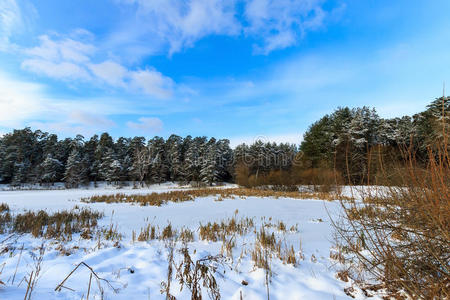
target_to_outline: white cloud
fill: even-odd
[[[146,94],[160,98],[167,98],[171,96],[172,92],[172,87],[174,84],[170,78],[163,75],[159,72],[155,70],[151,69],[143,70],[134,71],[130,73],[130,83],[132,87],[138,90],[142,90]]]
[[[10,38],[13,33],[17,27],[21,26],[22,22],[21,11],[15,0],[2,0],[0,3],[0,50],[5,50],[9,47],[10,43]]]
[[[14,51],[18,49],[12,40],[14,36],[22,33],[27,30],[30,24],[32,24],[37,15],[36,9],[34,7],[31,3],[25,0],[0,0],[0,51]]]
[[[19,51],[20,47],[14,43],[15,38],[19,37],[24,33],[29,32],[38,15],[37,11],[31,1],[27,0],[0,0],[0,51],[11,52]]]
[[[38,96],[42,93],[43,87],[37,84],[25,82],[9,78],[4,74],[0,72],[0,126],[9,127],[13,127],[21,125],[23,121],[27,120],[27,119],[36,115],[36,114],[45,110],[45,104],[46,100]]]
[[[188,1],[170,0],[157,0],[153,1],[139,0],[122,0],[117,2],[128,4],[137,4],[137,10],[138,24],[134,24],[130,30],[130,23],[125,23],[123,33],[117,33],[120,34],[134,35],[129,31],[133,29],[136,40],[140,39],[144,36],[150,36],[152,43],[159,43],[162,47],[168,45],[170,54],[177,52],[186,47],[191,47],[194,42],[208,35],[215,34],[234,35],[239,33],[240,27],[238,22],[235,18],[235,1],[209,0],[192,0]]]
[[[322,7],[324,0],[232,0],[228,1],[214,0],[157,0],[153,1],[141,0],[116,0],[120,3],[136,6],[136,14],[134,18],[128,18],[122,25],[122,30],[115,33],[111,39],[113,44],[124,44],[128,51],[135,51],[139,54],[151,54],[155,52],[168,50],[169,55],[192,46],[196,41],[209,35],[222,35],[235,36],[244,33],[258,41],[254,52],[266,54],[274,50],[286,48],[296,44],[307,32],[315,30],[323,26],[327,17],[332,18],[337,15],[333,12],[337,9],[343,10],[342,6],[327,12]],[[151,42],[151,46],[142,46],[142,39]],[[135,46],[129,48],[130,44]]]
[[[43,35],[39,37],[40,42],[39,46],[28,49],[25,50],[25,53],[31,56],[38,57],[47,60],[58,62],[62,61],[83,62],[89,61],[89,56],[94,53],[96,49],[93,45],[85,43],[69,38],[64,38],[57,40],[53,40],[47,35]],[[80,30],[78,28],[77,32]]]
[[[125,67],[115,62],[109,60],[98,64],[92,64],[88,65],[89,69],[93,72],[94,75],[108,84],[112,86],[119,87],[125,87],[126,85],[124,81],[126,75],[127,75],[128,71]]]
[[[75,110],[71,112],[70,111],[68,118],[68,123],[85,125],[90,126],[100,126],[103,128],[109,128],[117,125],[112,121],[104,116],[87,112],[80,110]]]
[[[138,130],[150,133],[157,133],[163,130],[163,123],[159,118],[151,117],[142,117],[138,119],[138,122],[133,122],[131,121],[127,122],[127,126],[132,129]]]
[[[58,37],[52,38],[46,34],[38,38],[40,42],[38,46],[23,50],[24,54],[28,57],[21,64],[22,69],[38,74],[56,79],[65,80],[80,80],[94,84],[98,83],[105,84],[114,88],[121,88],[151,96],[158,98],[167,98],[171,96],[175,84],[172,79],[152,68],[134,70],[128,69],[119,63],[111,60],[107,60],[97,63],[92,61],[93,54],[98,50],[94,45],[70,38],[66,37]],[[93,39],[93,35],[85,30],[78,29],[70,36],[91,39]]]
[[[9,128],[17,128],[30,125],[37,128],[63,134],[75,134],[77,133],[88,134],[98,133],[100,131],[105,131],[117,125],[107,117],[112,114],[125,113],[136,113],[128,108],[125,103],[116,102],[109,99],[85,99],[81,100],[57,99],[48,97],[44,86],[40,84],[32,83],[13,78],[4,73],[0,72],[0,127]]]
[[[52,78],[61,79],[82,79],[86,80],[90,79],[90,75],[88,73],[83,67],[71,62],[63,62],[57,63],[50,61],[42,59],[27,59],[22,62],[21,67],[26,70],[30,71],[34,73],[41,74]]]
[[[47,35],[39,36],[40,45],[23,51],[29,57],[22,62],[21,67],[26,70],[53,78],[66,80],[69,79],[76,79],[89,80],[91,77],[83,64],[90,61],[90,57],[96,50],[93,45],[74,40],[69,38],[53,39]]]
[[[67,111],[64,120],[52,121],[53,120],[45,121],[39,121],[31,122],[30,125],[41,130],[48,131],[54,133],[60,133],[73,135],[80,134],[87,136],[97,134],[102,131],[110,131],[112,127],[116,127],[116,123],[109,119],[104,115],[92,113],[80,110]]]
[[[245,10],[245,16],[249,23],[249,26],[245,28],[246,34],[255,35],[262,37],[263,43],[255,48],[257,52],[261,52],[266,54],[276,49],[282,49],[296,44],[301,37],[308,31],[320,28],[323,24],[326,13],[321,7],[322,1],[318,0],[251,0],[246,3]]]

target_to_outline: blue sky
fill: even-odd
[[[27,126],[52,132],[64,137],[80,133],[86,136],[107,131],[114,136],[167,136],[171,134],[229,138],[233,145],[242,142],[251,142],[257,138],[276,141],[299,143],[303,133],[313,121],[341,106],[374,106],[383,118],[411,114],[424,109],[429,102],[442,94],[442,82],[450,83],[450,0],[416,1],[355,0],[351,1],[301,0],[95,0],[68,1],[64,0],[0,0],[0,133]]]

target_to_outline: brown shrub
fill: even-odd
[[[450,162],[448,143],[429,147],[428,164],[425,169],[419,167],[411,150],[406,153],[404,164],[398,173],[398,186],[392,186],[368,193],[363,203],[342,203],[344,218],[341,223],[334,223],[340,238],[338,243],[348,250],[346,259],[356,258],[356,264],[352,265],[352,278],[360,277],[376,286],[383,286],[394,298],[403,293],[414,299],[448,299],[450,295]]]

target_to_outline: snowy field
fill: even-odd
[[[276,257],[270,260],[271,276],[269,286],[270,299],[351,299],[343,290],[351,284],[336,279],[336,273],[339,269],[337,262],[330,259],[330,249],[333,243],[333,233],[328,214],[335,216],[339,208],[339,202],[265,197],[250,197],[219,200],[213,196],[197,198],[193,201],[177,203],[171,202],[162,206],[143,206],[127,203],[85,203],[80,200],[90,196],[120,193],[129,194],[145,194],[151,192],[162,192],[181,188],[172,184],[150,186],[142,189],[123,188],[119,190],[108,187],[70,190],[40,190],[0,191],[0,203],[7,203],[12,214],[22,213],[26,210],[44,210],[48,213],[86,207],[105,214],[99,221],[99,227],[109,228],[117,226],[117,230],[122,236],[120,241],[88,240],[80,238],[80,234],[74,234],[71,241],[62,242],[62,247],[68,251],[61,252],[61,242],[34,238],[30,234],[20,235],[5,233],[0,235],[0,278],[4,283],[0,288],[0,299],[24,299],[27,288],[26,278],[34,271],[39,255],[39,248],[44,245],[41,268],[31,299],[86,299],[89,285],[90,270],[82,266],[64,283],[65,288],[55,292],[56,287],[80,262],[84,262],[92,268],[98,276],[108,280],[111,286],[105,282],[92,283],[89,299],[102,299],[101,290],[105,299],[166,299],[165,295],[161,293],[161,281],[167,281],[168,267],[168,242],[163,240],[133,241],[133,231],[137,233],[148,224],[156,225],[161,230],[169,224],[175,229],[188,228],[194,232],[194,241],[186,244],[194,261],[212,255],[221,254],[222,241],[212,242],[198,239],[199,225],[233,218],[237,219],[252,218],[256,228],[244,236],[236,237],[232,254],[219,265],[215,276],[223,299],[267,299],[266,273],[263,269],[255,267],[251,255],[255,234],[262,224],[276,224],[280,221],[293,230],[280,231],[274,226],[269,229],[286,245],[294,248],[297,261],[296,265],[284,263]],[[190,299],[191,293],[187,287],[181,289],[174,274],[170,291],[178,299]],[[179,240],[175,245],[174,262],[179,263],[182,257],[178,250],[184,246]],[[207,291],[203,290],[203,299],[209,299]],[[363,294],[356,292],[356,298],[363,299]]]

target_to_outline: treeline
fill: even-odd
[[[325,116],[310,126],[300,147],[302,156],[299,160],[298,168],[305,170],[332,170],[345,182],[355,184],[379,184],[394,183],[401,175],[406,155],[410,155],[419,166],[425,167],[429,158],[429,151],[444,144],[450,138],[450,97],[442,97],[436,99],[428,105],[426,110],[412,116],[406,116],[389,119],[383,119],[379,117],[375,110],[366,107],[350,109],[346,107],[338,109],[331,114]]]
[[[16,185],[27,183],[49,184],[64,181],[67,187],[76,187],[87,182],[106,181],[112,183],[131,181],[141,183],[159,183],[167,181],[193,182],[208,184],[227,181],[247,186],[269,185],[282,186],[291,186],[299,184],[312,184],[325,185],[337,182],[342,183],[373,184],[378,183],[378,178],[394,178],[399,170],[396,166],[403,159],[402,147],[406,147],[420,160],[426,161],[428,148],[437,141],[447,138],[450,131],[450,97],[441,97],[432,102],[425,111],[410,117],[381,119],[373,108],[340,108],[311,125],[306,133],[300,147],[290,144],[265,143],[257,141],[251,145],[242,144],[231,150],[228,140],[211,138],[171,135],[168,139],[157,137],[147,140],[143,137],[126,138],[122,137],[115,140],[107,133],[96,135],[87,140],[81,135],[60,140],[56,135],[28,128],[17,130],[0,137],[0,182]]]
[[[255,144],[251,146],[242,145],[235,148],[235,179],[237,183],[247,186],[272,185],[286,187],[300,184],[315,185],[325,189],[335,184],[402,184],[402,178],[405,172],[404,162],[408,154],[416,163],[416,167],[425,168],[429,161],[429,151],[440,146],[450,139],[450,97],[442,97],[434,100],[428,105],[426,110],[412,116],[406,116],[387,119],[381,118],[374,109],[366,107],[351,109],[347,107],[337,109],[331,114],[326,115],[310,126],[306,133],[298,151],[293,148],[282,148],[280,153],[271,151],[265,152],[266,146],[262,144]]]
[[[67,138],[59,141],[57,136],[38,130],[33,132],[29,127],[21,130],[16,130],[0,138],[0,177],[2,182],[17,185],[23,183],[40,183],[47,184],[55,182],[64,181],[67,187],[74,187],[92,181],[106,181],[110,183],[133,180],[139,182],[159,183],[167,181],[192,181],[208,183],[231,180],[231,169],[232,151],[227,140],[217,140],[213,138],[199,137],[193,138],[189,136],[185,138],[173,135],[166,140],[161,137],[155,137],[147,141],[142,137],[126,138],[120,137],[116,141],[107,133],[103,133],[100,137],[96,135],[85,141],[83,136],[78,135],[74,138]]]
[[[229,145],[229,140],[201,137],[194,137],[188,136],[184,138],[173,134],[166,140],[161,137],[155,137],[147,141],[144,137],[125,138],[121,137],[115,141],[108,133],[103,133],[100,137],[95,135],[85,142],[84,136],[78,135],[74,138],[59,140],[56,135],[38,130],[32,131],[29,127],[21,130],[15,130],[0,138],[0,182],[18,185],[25,183],[33,183],[50,184],[57,182],[64,181],[67,187],[75,187],[89,182],[106,181],[110,183],[118,183],[124,181],[134,181],[140,183],[159,183],[170,181],[210,184],[217,182],[230,182],[234,180],[236,162],[234,157],[240,157],[239,151],[233,151]],[[257,142],[250,147],[244,146],[246,159],[251,164],[263,157],[272,157],[271,152],[284,157],[288,150],[292,158],[298,152],[294,145]],[[268,168],[290,168],[292,164],[291,160],[287,161],[281,160],[271,161],[261,169],[262,173]],[[240,145],[237,149],[243,149]]]

